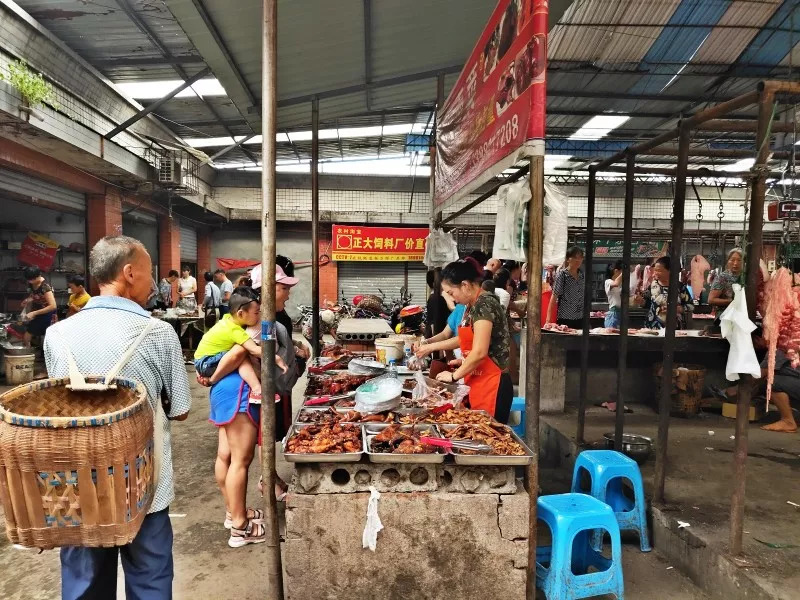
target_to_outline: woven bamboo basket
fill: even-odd
[[[62,546],[110,547],[129,544],[137,533],[154,497],[154,468],[153,412],[147,404],[146,391],[142,383],[116,378],[117,388],[102,392],[79,392],[66,389],[69,378],[42,380],[17,387],[0,396],[0,499],[4,509],[7,536],[11,542],[28,547],[47,549]],[[87,377],[87,382],[101,381],[100,377]]]
[[[673,369],[671,385],[671,402],[670,415],[678,417],[690,417],[699,414],[704,385],[706,370],[702,365],[684,364],[675,364]],[[662,364],[655,364],[654,368],[655,384],[655,399],[657,407],[660,398],[663,375],[663,368]]]

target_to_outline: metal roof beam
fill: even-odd
[[[231,100],[249,124],[255,127],[259,123],[260,111],[252,111],[252,107],[257,103],[254,95],[202,1],[198,0],[163,0],[179,24],[222,84]]]
[[[665,102],[714,102],[730,100],[733,96],[717,96],[713,95],[700,97],[696,95],[662,94],[635,93],[607,91],[601,92],[596,92],[577,89],[548,89],[547,92],[548,97],[557,97],[578,98],[628,100],[636,101],[643,100]]]
[[[459,73],[464,65],[451,65],[451,66],[373,81],[368,84],[358,84],[335,89],[278,100],[278,107],[281,108],[310,102],[316,95],[320,100],[324,99],[371,90],[436,78],[440,73],[447,74]],[[252,107],[250,112],[258,112],[259,107]]]
[[[186,89],[207,75],[212,71],[207,67],[195,75],[173,90],[163,97],[144,108],[105,135],[105,139],[111,139],[115,136],[157,109],[177,95],[177,94]]]
[[[104,57],[92,58],[92,63],[99,68],[118,67],[144,67],[170,65],[170,66],[192,64],[203,64],[204,62],[202,57],[198,55],[171,55],[167,61],[164,57]]]

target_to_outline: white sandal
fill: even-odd
[[[259,524],[263,523],[264,517],[264,510],[258,509],[248,508],[246,512],[246,517],[247,519]],[[225,519],[223,524],[225,528],[229,530],[232,529],[234,524],[232,520],[231,513],[228,511],[226,511]]]
[[[252,520],[248,520],[244,529],[239,529],[235,527],[230,528],[231,534],[227,544],[232,548],[239,548],[251,544],[256,544],[266,542],[266,531],[263,523],[257,523]]]

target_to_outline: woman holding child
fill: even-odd
[[[231,530],[228,546],[239,547],[265,541],[264,515],[261,509],[247,508],[246,499],[248,469],[254,457],[256,443],[260,441],[259,431],[261,402],[260,395],[260,362],[254,361],[250,365],[219,376],[215,373],[206,380],[198,367],[198,382],[213,385],[210,397],[210,421],[219,427],[219,442],[215,470],[215,476],[226,505],[225,527]],[[300,374],[295,358],[303,353],[292,344],[291,334],[280,323],[276,323],[277,348],[275,381],[276,389],[276,438],[281,439],[291,423],[291,392]],[[237,347],[246,348],[259,342],[261,334],[259,310],[259,291],[261,287],[261,270],[257,266],[252,275],[253,289],[240,287],[233,291],[230,302],[231,318],[243,312],[242,317],[235,318],[247,340]],[[276,311],[284,310],[291,288],[298,283],[297,279],[286,276],[281,267],[276,267]],[[275,493],[280,500],[285,496],[287,485],[278,477]],[[251,382],[251,367],[256,380]]]

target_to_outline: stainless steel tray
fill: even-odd
[[[472,412],[479,413],[487,416],[491,418],[493,417],[486,411],[480,410],[470,411]],[[419,413],[409,413],[412,414],[416,414],[420,415],[424,417],[428,415],[425,414],[430,412],[430,409],[426,409]],[[443,423],[435,423],[439,426],[444,425]],[[424,424],[425,422],[423,421],[418,424]],[[446,423],[447,425],[451,425],[450,423]],[[459,425],[457,424],[451,424],[454,425]]]
[[[510,465],[515,466],[521,466],[528,465],[533,459],[533,454],[530,449],[508,426],[504,425],[509,431],[513,439],[522,446],[527,454],[520,456],[508,456],[485,454],[468,455],[462,454],[457,448],[450,451],[454,457],[455,463],[459,465],[478,465],[487,466],[491,465],[502,466]],[[438,425],[442,432],[454,429],[460,425]]]
[[[298,411],[296,416],[293,423],[299,425],[303,425],[320,424],[318,423],[306,422],[300,421],[300,416],[304,413],[316,413],[325,412],[330,413],[330,406],[325,405],[321,406],[301,407]]]
[[[427,464],[439,464],[443,463],[447,455],[446,451],[438,447],[436,453],[428,454],[399,454],[376,452],[372,452],[371,447],[372,438],[390,425],[388,424],[371,424],[364,424],[364,429],[365,449],[370,462],[377,463],[383,463]],[[409,425],[401,427],[401,429],[409,429],[413,427],[414,433],[425,435],[432,437],[440,437],[439,431],[435,425],[431,424],[425,424],[423,425]]]
[[[288,432],[282,443],[282,449],[286,462],[305,463],[323,463],[346,462],[359,462],[364,452],[364,447],[365,439],[363,427],[361,425],[362,451],[353,453],[327,454],[323,453],[317,454],[290,453],[286,451],[288,440],[302,428],[311,426],[313,424],[299,424],[295,423]]]

